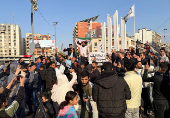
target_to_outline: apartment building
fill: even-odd
[[[0,56],[9,56],[7,55],[11,56],[22,55],[24,54],[24,41],[21,36],[21,30],[19,26],[20,25],[13,24],[7,23],[9,24],[0,24]]]

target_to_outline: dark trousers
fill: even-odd
[[[125,118],[125,114],[124,114],[117,116],[105,116],[107,115],[104,116],[99,114],[99,118]]]
[[[23,101],[21,102],[18,109],[17,110],[16,114],[18,118],[26,118],[25,111],[25,100],[21,100]]]
[[[34,109],[35,114],[38,107],[37,93],[37,89],[32,89],[34,90],[26,90],[26,102],[29,108],[30,113],[32,110],[33,112],[32,106],[32,104],[31,99],[33,101]]]
[[[154,106],[155,118],[170,118],[170,107],[168,106],[170,106],[168,102],[169,101],[154,101]]]
[[[148,108],[149,104],[149,99],[148,92],[148,88],[143,88],[142,91],[142,95],[141,96],[143,100],[144,104],[144,113],[146,116]]]

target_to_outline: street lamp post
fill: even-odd
[[[53,24],[55,27],[55,49],[56,47],[56,26],[58,22],[52,22],[55,24]]]
[[[161,30],[164,31],[164,43],[166,43],[165,37],[166,38],[165,34],[165,30],[168,30],[166,29]]]

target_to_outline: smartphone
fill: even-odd
[[[150,59],[148,59],[148,64],[150,67]]]
[[[85,94],[83,94],[83,97],[85,97],[85,99],[88,99],[88,96]]]

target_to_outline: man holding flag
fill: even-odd
[[[76,45],[78,46],[80,51],[80,55],[83,57],[87,57],[87,49],[91,46],[92,42],[92,38],[91,37],[91,41],[88,39],[90,38],[81,38],[77,37],[75,40]],[[90,41],[90,43],[86,46],[85,42],[89,42]],[[81,45],[77,44],[77,41],[79,41],[79,44],[81,41]]]

